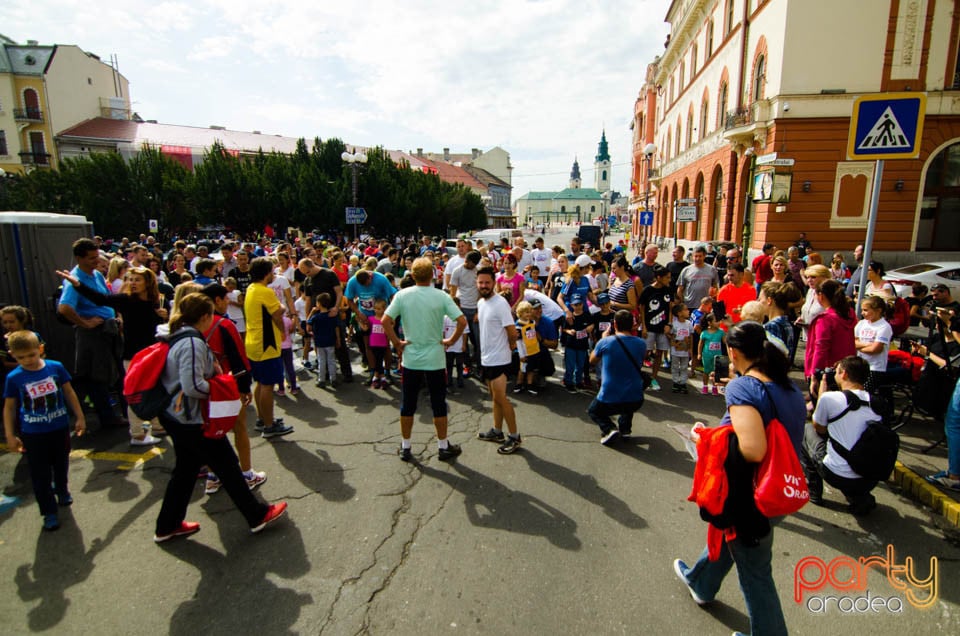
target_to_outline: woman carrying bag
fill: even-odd
[[[190,293],[183,298],[171,317],[169,340],[171,344],[161,379],[164,389],[174,397],[159,418],[173,441],[176,461],[156,524],[155,542],[160,543],[178,537],[194,534],[200,530],[200,523],[185,521],[186,512],[201,466],[207,465],[215,471],[227,493],[244,516],[252,532],[256,533],[284,514],[287,506],[286,501],[270,505],[260,502],[251,491],[241,471],[237,457],[226,436],[213,439],[204,434],[203,401],[210,397],[210,379],[218,373],[214,358],[202,335],[213,324],[214,302],[202,293]]]
[[[766,519],[755,506],[752,475],[768,453],[766,426],[778,418],[789,436],[793,452],[799,454],[805,420],[804,397],[788,377],[788,361],[781,349],[767,339],[765,330],[757,322],[743,321],[731,327],[727,340],[730,363],[739,376],[728,384],[725,395],[727,410],[720,424],[732,424],[730,450],[725,465],[730,475],[728,500],[736,502],[731,530],[724,531],[715,560],[710,560],[711,551],[708,545],[692,568],[678,558],[674,562],[675,571],[698,606],[712,602],[730,569],[735,565],[750,621],[751,633],[755,636],[779,635],[788,633],[772,573],[773,526],[778,519]],[[729,467],[739,465],[748,473],[746,479],[734,474]],[[707,459],[701,454],[698,463]]]

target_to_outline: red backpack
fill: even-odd
[[[203,340],[202,335],[192,330],[181,332],[164,341],[160,341],[138,352],[133,358],[124,378],[123,395],[130,409],[140,418],[145,421],[156,417],[167,408],[173,397],[180,390],[178,385],[173,392],[167,392],[160,379],[166,364],[167,356],[172,345],[179,340],[191,337]]]
[[[892,315],[889,321],[894,336],[898,336],[906,332],[910,325],[910,307],[906,300],[897,295],[892,304]]]

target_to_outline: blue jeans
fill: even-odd
[[[587,350],[574,349],[567,347],[564,353],[564,360],[565,370],[563,383],[566,385],[580,384],[583,380],[583,376],[587,361]]]
[[[722,583],[732,566],[736,565],[741,590],[750,620],[752,636],[772,636],[787,635],[787,630],[780,602],[772,575],[772,562],[773,520],[771,520],[771,532],[754,546],[747,546],[738,539],[724,543],[717,561],[709,562],[706,548],[692,568],[684,573],[691,587],[699,597],[707,601],[714,599]]]
[[[958,382],[954,390],[948,406],[945,418],[945,434],[947,439],[948,455],[948,470],[951,475],[960,475],[960,382]]]

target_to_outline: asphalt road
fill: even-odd
[[[425,402],[414,431],[415,466],[399,461],[398,390],[374,391],[358,384],[344,385],[335,393],[306,384],[302,395],[277,399],[295,434],[273,441],[254,439],[254,466],[270,476],[259,492],[266,500],[290,502],[288,519],[253,537],[224,492],[207,497],[199,481],[188,518],[202,522],[200,534],[158,547],[152,541],[153,526],[174,459],[168,441],[152,454],[127,446],[124,431],[105,431],[79,439],[70,469],[74,502],[58,532],[42,533],[24,462],[9,453],[0,455],[0,483],[21,505],[0,515],[0,623],[7,634],[49,631],[59,634],[359,634],[722,634],[750,629],[734,573],[711,608],[699,609],[673,574],[672,559],[694,560],[704,545],[706,527],[687,498],[694,464],[669,424],[718,419],[723,399],[698,395],[651,394],[634,423],[636,437],[613,448],[601,447],[597,430],[584,416],[589,396],[565,394],[552,380],[548,392],[515,400],[524,446],[515,456],[498,456],[495,445],[475,439],[476,431],[490,426],[489,401],[472,379],[462,393],[450,397],[450,437],[465,450],[456,463],[439,463]],[[789,627],[796,634],[905,634],[960,633],[960,549],[946,539],[938,519],[884,485],[877,489],[878,509],[868,518],[856,519],[841,510],[838,493],[827,493],[831,508],[807,507],[776,529],[774,575]],[[916,609],[878,566],[866,576],[865,590],[838,591],[829,583],[794,603],[794,570],[801,558],[816,557],[826,564],[836,558],[886,554],[888,544],[894,547],[897,566],[910,557],[917,578],[930,576],[930,557],[938,558],[936,599],[928,609]],[[872,606],[867,612],[843,611],[868,592]],[[847,581],[851,572],[840,567],[833,580]],[[818,572],[813,565],[804,576],[814,582]],[[877,597],[901,612],[879,607]],[[826,614],[817,612],[828,595]]]

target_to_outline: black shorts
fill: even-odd
[[[433,417],[438,418],[447,416],[446,391],[446,369],[425,371],[402,368],[401,373],[401,399],[400,412],[401,416],[413,416],[416,412],[418,396],[422,386],[426,385],[430,398]]]
[[[527,356],[526,361],[526,372],[536,372],[540,370],[542,363],[542,359],[544,354],[543,350],[536,353]]]
[[[504,364],[506,365],[488,366],[481,366],[481,378],[485,381],[492,381],[503,375],[504,376],[509,375],[512,365],[510,364]]]

